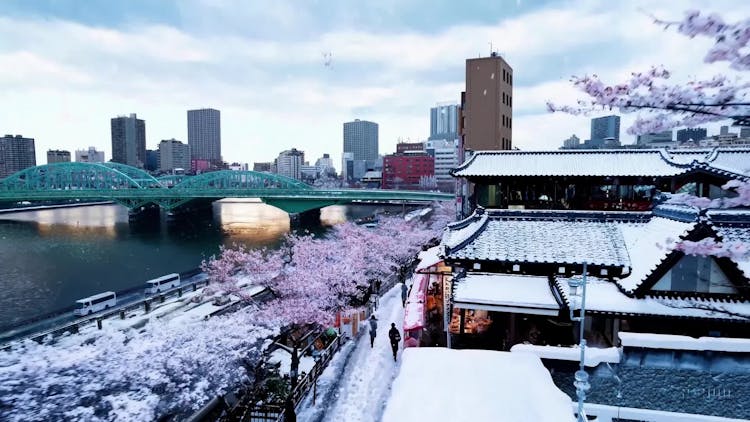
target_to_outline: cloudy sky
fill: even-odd
[[[705,65],[701,58],[712,41],[704,39],[691,40],[651,24],[649,13],[668,20],[679,19],[687,8],[718,12],[731,22],[750,16],[750,1],[529,1],[525,0],[459,1],[378,0],[374,1],[322,0],[318,1],[192,0],[1,0],[0,5],[0,134],[22,134],[36,139],[37,163],[45,164],[47,148],[78,149],[93,145],[111,157],[110,117],[133,113],[146,120],[147,148],[155,148],[161,139],[187,140],[186,109],[209,107],[221,109],[223,159],[241,162],[270,161],[282,150],[297,146],[311,162],[327,151],[339,163],[342,147],[342,123],[356,118],[374,121],[380,124],[380,153],[392,153],[398,138],[423,141],[429,134],[429,108],[437,102],[458,101],[464,86],[466,58],[489,55],[491,46],[503,55],[514,69],[514,146],[527,150],[556,148],[571,134],[588,139],[590,118],[546,113],[545,100],[572,104],[579,95],[569,86],[569,76],[596,73],[609,81],[622,80],[633,70],[645,70],[652,64],[662,64],[674,71],[677,80],[726,72],[726,65]],[[622,143],[635,141],[623,132],[633,117],[624,117]]]

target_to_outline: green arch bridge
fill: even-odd
[[[279,175],[249,171],[217,171],[194,176],[166,176],[158,179],[143,170],[118,163],[85,163],[72,162],[48,164],[25,169],[0,180],[0,201],[10,202],[48,200],[110,200],[125,206],[131,211],[153,203],[166,210],[172,210],[195,200],[216,200],[224,198],[259,198],[264,202],[290,213],[299,213],[337,204],[344,204],[360,201],[440,201],[454,199],[452,194],[416,191],[347,189],[324,189],[314,188],[294,179]]]

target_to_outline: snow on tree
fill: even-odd
[[[599,110],[616,109],[623,113],[638,113],[635,123],[627,131],[631,134],[652,133],[681,126],[693,126],[709,122],[731,119],[738,125],[750,125],[750,104],[746,99],[750,83],[732,79],[725,75],[718,75],[706,80],[692,80],[685,84],[668,84],[672,73],[662,67],[655,66],[644,72],[634,72],[629,79],[620,83],[608,85],[596,75],[573,76],[571,82],[591,98],[587,100],[580,100],[576,106],[559,106],[550,102],[546,103],[550,112],[559,111],[577,115]],[[716,14],[705,16],[698,11],[688,11],[682,21],[670,22],[654,19],[656,24],[669,28],[675,26],[679,32],[689,37],[704,36],[713,37],[716,41],[703,60],[708,63],[728,62],[732,69],[740,71],[750,70],[750,52],[747,47],[750,40],[750,18],[734,24],[727,24]]]
[[[171,414],[184,418],[197,410],[218,394],[223,394],[250,380],[246,369],[259,357],[261,341],[277,332],[255,323],[250,312],[239,311],[228,315],[187,323],[152,321],[142,328],[124,330],[106,329],[91,335],[71,335],[40,344],[29,340],[0,353],[0,407],[5,421],[45,420],[152,420]]]

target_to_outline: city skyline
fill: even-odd
[[[379,122],[381,152],[394,151],[397,138],[428,139],[429,110],[437,102],[458,102],[464,86],[465,59],[489,55],[490,43],[514,68],[513,146],[526,150],[558,148],[559,140],[573,133],[586,139],[590,117],[546,113],[546,100],[569,104],[581,97],[567,82],[571,75],[597,72],[605,81],[620,82],[630,71],[647,69],[654,62],[672,69],[675,81],[721,73],[718,66],[704,64],[695,69],[695,57],[682,53],[698,45],[710,45],[711,39],[691,40],[651,24],[649,13],[669,21],[682,18],[684,10],[700,6],[698,1],[679,3],[637,1],[624,4],[602,4],[581,0],[561,4],[534,1],[482,2],[470,5],[447,4],[431,6],[378,3],[356,7],[346,4],[295,7],[285,1],[266,8],[230,1],[209,6],[202,2],[134,2],[96,3],[7,1],[0,4],[0,37],[7,42],[0,46],[0,87],[7,95],[0,109],[0,130],[37,139],[37,162],[43,162],[46,149],[78,150],[93,145],[111,157],[108,122],[111,117],[132,112],[148,122],[147,147],[153,150],[161,139],[187,139],[184,111],[209,105],[222,111],[222,152],[226,161],[271,161],[279,151],[296,147],[315,157],[331,152],[333,161],[340,162],[340,124],[356,118]],[[734,16],[748,13],[750,5],[718,0],[707,10]],[[635,143],[635,137],[624,132],[634,117],[622,116],[622,144]],[[714,133],[722,123],[705,126]],[[539,136],[539,127],[549,136]],[[540,59],[550,65],[539,67]]]

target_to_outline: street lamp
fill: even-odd
[[[316,401],[317,379],[320,372],[320,368],[318,366],[321,359],[321,352],[313,347],[312,357],[313,357],[315,364],[313,372],[314,381],[313,394],[313,405],[315,405]]]
[[[584,337],[585,319],[586,281],[587,271],[587,263],[583,262],[582,276],[580,280],[572,278],[568,280],[570,291],[571,305],[569,309],[571,321],[579,322],[579,333],[580,363],[579,370],[575,372],[574,386],[576,387],[576,394],[578,401],[578,422],[586,422],[587,420],[583,406],[586,398],[586,392],[590,389],[589,376],[585,370],[585,355],[586,341]],[[577,308],[580,300],[580,312],[578,317],[574,316],[574,308]]]

